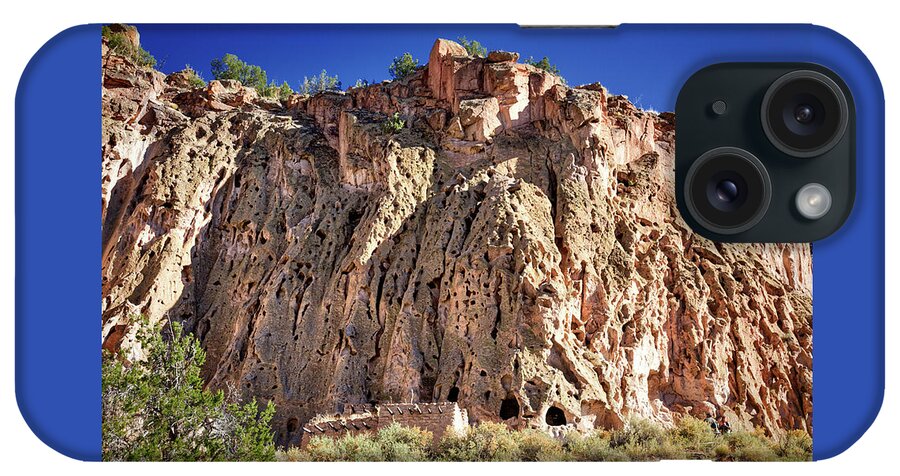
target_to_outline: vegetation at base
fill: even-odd
[[[510,430],[503,423],[484,423],[470,429],[463,435],[449,433],[440,441],[434,458],[443,461],[553,461],[566,460],[563,444],[542,431],[530,429],[518,431]]]
[[[487,49],[476,40],[468,40],[465,36],[461,36],[457,40],[466,50],[469,55],[475,57],[483,58],[487,56]]]
[[[716,436],[705,422],[691,417],[682,417],[673,428],[667,429],[645,420],[632,420],[621,430],[596,432],[586,436],[570,431],[560,441],[537,429],[511,430],[502,423],[485,423],[472,427],[464,434],[449,432],[436,444],[432,444],[431,433],[415,428],[401,427],[395,424],[378,432],[347,436],[337,439],[314,437],[303,449],[293,448],[277,452],[277,459],[288,461],[649,461],[663,459],[710,459],[732,461],[802,461],[811,459],[811,437],[802,431],[791,431],[778,440],[766,438],[760,430],[748,431],[739,430]]]
[[[183,72],[187,77],[189,85],[193,88],[201,88],[206,87],[207,83],[202,77],[199,72],[193,69],[190,64],[186,64]]]
[[[405,78],[420,68],[419,64],[419,60],[414,58],[408,51],[402,55],[394,58],[388,70],[391,77],[395,80]]]
[[[139,66],[146,67],[155,67],[158,61],[146,50],[140,46],[134,46],[123,32],[114,32],[109,26],[105,25],[101,29],[101,33],[102,37],[107,39],[107,46],[115,53],[127,57]]]
[[[556,76],[561,80],[563,84],[567,84],[565,78],[561,75],[559,70],[557,66],[551,63],[548,57],[544,56],[541,60],[534,60],[533,56],[523,60],[523,63],[533,66],[552,74]]]
[[[430,457],[430,447],[433,437],[431,432],[414,427],[407,427],[395,423],[373,434],[349,435],[339,439],[323,438],[313,438],[303,450],[296,448],[278,452],[277,459],[283,461],[428,461]]]
[[[255,88],[262,96],[265,91],[268,84],[267,77],[267,73],[260,66],[247,64],[235,55],[229,53],[211,61],[211,70],[215,79],[220,80],[236,80],[240,82],[245,86]]]
[[[204,390],[200,371],[205,359],[205,353],[196,339],[185,332],[177,322],[166,328],[166,337],[160,328],[141,320],[137,334],[137,341],[146,359],[127,363],[122,357],[105,353],[102,366],[102,455],[104,460],[151,461],[247,461],[274,460],[275,450],[270,422],[276,407],[270,402],[261,410],[255,400],[241,404],[228,397],[221,391],[215,392]]]
[[[403,129],[405,125],[405,121],[401,118],[399,112],[395,112],[392,116],[389,116],[386,120],[381,123],[381,127],[382,131],[386,134],[394,134],[398,133]]]
[[[332,90],[337,90],[341,89],[341,83],[339,80],[337,75],[330,77],[324,68],[317,76],[309,77],[304,77],[303,81],[300,84],[298,91],[300,94],[309,95],[313,95],[320,92]]]

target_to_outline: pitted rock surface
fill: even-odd
[[[729,245],[713,243],[693,233],[679,217],[673,194],[674,115],[643,111],[597,84],[575,88],[503,51],[472,59],[456,42],[437,40],[426,67],[402,80],[274,102],[237,83],[212,81],[207,88],[193,89],[181,78],[138,67],[103,48],[102,231],[103,346],[141,353],[132,343],[133,316],[183,321],[208,351],[204,373],[212,388],[234,386],[243,395],[277,403],[275,426],[280,442],[296,441],[305,421],[348,404],[457,401],[473,421],[505,421],[514,427],[557,425],[615,428],[633,416],[670,424],[677,414],[721,411],[740,424],[761,426],[772,435],[797,428],[811,432],[811,252],[808,245]],[[406,123],[398,134],[385,133],[381,123],[397,111]]]

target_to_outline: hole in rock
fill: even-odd
[[[449,391],[447,397],[447,401],[452,402],[457,402],[459,397],[459,388],[457,387],[452,387]]]
[[[298,424],[299,422],[297,418],[290,418],[287,422],[287,431],[288,433],[292,433],[297,430]]]
[[[559,407],[551,406],[547,411],[545,418],[546,424],[552,426],[559,426],[566,425],[567,421],[564,413]]]
[[[500,408],[499,416],[504,420],[517,417],[520,411],[520,407],[517,398],[507,398],[502,400]]]

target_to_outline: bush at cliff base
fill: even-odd
[[[276,408],[271,402],[262,409],[253,401],[243,404],[230,401],[222,391],[212,392],[204,390],[201,369],[205,359],[205,354],[198,341],[184,332],[178,322],[166,327],[166,340],[158,327],[142,322],[136,337],[145,359],[127,363],[119,356],[105,354],[102,369],[102,456],[106,460],[153,461],[220,461],[273,460],[275,455],[273,433],[269,425]]]
[[[302,449],[292,448],[277,453],[277,459],[287,461],[613,461],[652,461],[666,459],[712,459],[730,461],[798,461],[811,459],[811,437],[798,429],[776,439],[766,437],[761,430],[738,430],[725,435],[716,435],[704,421],[685,415],[670,429],[649,421],[637,419],[628,422],[622,429],[611,431],[599,430],[585,436],[572,430],[559,439],[537,429],[511,430],[504,424],[487,422],[471,427],[464,433],[449,432],[436,444],[431,444],[431,434],[420,429],[404,427],[394,424],[376,433],[350,435],[339,438],[315,437]]]
[[[317,437],[312,439],[304,449],[293,448],[278,453],[278,459],[286,461],[427,461],[431,458],[429,452],[433,437],[431,432],[414,427],[404,427],[395,422],[375,433],[348,435],[338,439]]]

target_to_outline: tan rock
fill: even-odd
[[[405,80],[284,101],[287,110],[272,114],[247,87],[213,80],[207,90],[184,92],[108,53],[104,60],[102,172],[102,305],[105,346],[129,348],[132,315],[182,320],[208,351],[204,375],[212,388],[236,387],[245,396],[276,402],[275,429],[279,443],[299,442],[299,429],[314,415],[338,411],[343,404],[457,401],[472,421],[505,421],[515,427],[567,424],[582,428],[617,427],[633,415],[669,425],[681,414],[719,410],[739,425],[757,425],[776,435],[793,428],[811,430],[811,253],[808,245],[729,245],[712,243],[693,233],[678,215],[674,197],[674,116],[643,111],[598,86],[569,89],[554,76],[510,61],[493,63],[466,56],[461,45],[438,39],[426,69]],[[398,112],[411,125],[394,135],[382,130],[383,118]]]
[[[464,100],[459,103],[459,114],[460,124],[464,130],[464,138],[467,140],[480,141],[484,141],[492,137],[501,127],[501,123],[499,117],[500,109],[498,100],[494,97]]]
[[[190,75],[185,71],[179,71],[168,75],[165,79],[165,83],[170,86],[175,88],[186,89],[194,89],[190,82]]]

